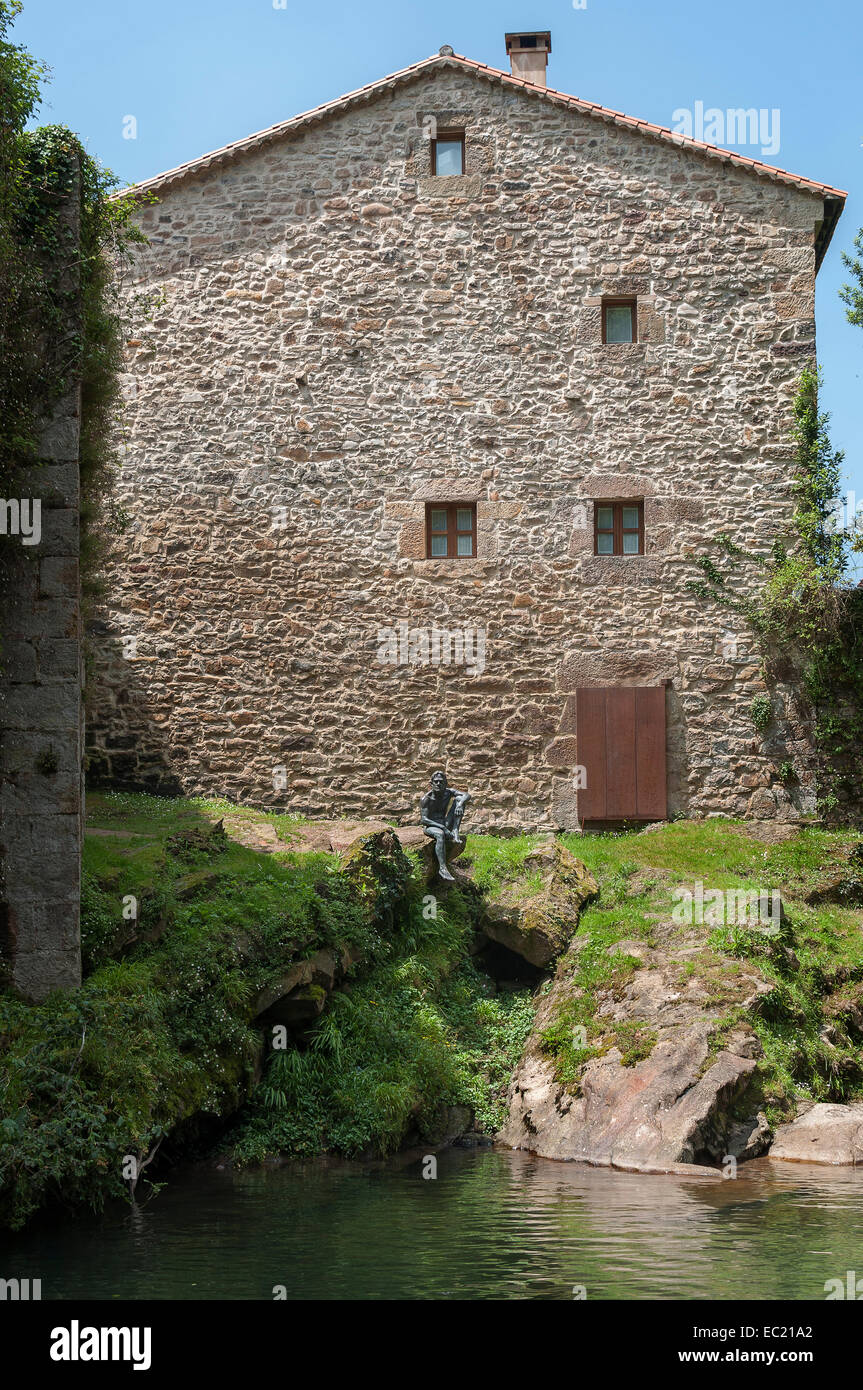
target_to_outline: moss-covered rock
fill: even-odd
[[[275,1025],[283,1025],[290,1029],[302,1026],[320,1015],[334,989],[343,982],[350,969],[361,961],[361,954],[347,946],[340,948],[327,948],[319,951],[307,959],[295,963],[284,973],[269,983],[259,992],[254,1004],[254,1024],[266,1030]]]
[[[577,929],[582,908],[598,894],[597,884],[583,863],[558,841],[549,839],[525,856],[520,877],[502,885],[486,903],[480,921],[480,928],[487,937],[519,955],[532,966],[541,969],[547,968],[567,946]]]
[[[367,835],[359,835],[341,854],[342,873],[355,892],[358,900],[367,908],[373,919],[381,928],[391,930],[395,923],[398,907],[402,902],[413,868],[394,829],[387,829]]]

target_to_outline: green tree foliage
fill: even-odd
[[[80,459],[81,465],[82,572],[85,590],[99,568],[106,538],[120,521],[110,499],[115,466],[113,418],[118,407],[123,335],[119,294],[123,271],[135,242],[144,240],[133,221],[137,199],[117,195],[118,178],[87,154],[78,137],[62,125],[25,129],[37,112],[47,69],[8,37],[21,7],[20,0],[0,0],[0,493],[14,496],[21,467],[38,463],[40,424],[67,390],[80,382],[82,391]],[[69,223],[69,209],[78,201],[80,226]]]
[[[38,291],[40,272],[22,244],[20,224],[22,210],[28,199],[29,158],[25,126],[38,109],[45,69],[21,47],[10,42],[9,31],[21,8],[21,0],[0,0],[0,345],[0,437],[5,461],[32,448],[33,420],[33,381],[40,371],[38,351],[31,329],[32,305]]]
[[[834,584],[842,580],[847,568],[848,535],[834,523],[842,494],[842,467],[844,453],[833,449],[829,434],[829,416],[818,409],[819,376],[806,368],[802,373],[794,403],[793,438],[797,446],[795,476],[793,488],[796,504],[794,523],[803,551],[810,560],[816,575],[823,583]]]
[[[819,374],[806,368],[801,375],[794,401],[792,435],[796,448],[792,488],[795,506],[790,533],[776,536],[768,558],[748,553],[719,535],[714,544],[720,560],[704,554],[694,560],[703,577],[687,585],[695,595],[741,613],[759,636],[767,679],[780,668],[787,674],[792,666],[812,708],[820,765],[820,810],[827,816],[858,815],[863,787],[863,594],[848,578],[849,551],[857,547],[856,535],[836,525],[842,501],[842,452],[834,449],[829,438],[829,416],[818,409]],[[785,765],[784,783],[794,782]]]
[[[857,285],[846,284],[840,291],[840,297],[847,307],[846,312],[849,323],[863,327],[863,228],[854,240],[854,247],[859,254],[856,258],[842,252],[843,264],[850,270]]]
[[[842,260],[846,267],[851,271],[856,285],[847,284],[840,290],[840,297],[847,307],[846,311],[848,322],[863,327],[863,228],[855,237],[854,246],[859,255],[853,258],[843,251]],[[850,539],[851,549],[859,553],[863,552],[863,531],[857,529]]]

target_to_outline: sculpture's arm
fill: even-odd
[[[430,799],[430,793],[426,792],[421,799],[420,804],[420,818],[422,826],[432,826],[438,829],[444,829],[440,822],[432,817],[429,813],[428,806]]]

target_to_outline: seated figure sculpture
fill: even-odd
[[[457,791],[448,784],[445,771],[439,770],[432,773],[430,790],[424,794],[420,802],[421,823],[425,834],[434,839],[440,879],[454,881],[454,877],[447,868],[446,853],[447,843],[462,844],[459,832],[464,810],[471,796],[467,793]]]

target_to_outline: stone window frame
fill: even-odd
[[[416,112],[417,129],[408,135],[404,173],[406,179],[416,181],[418,194],[424,199],[479,197],[484,179],[492,175],[495,165],[495,151],[493,135],[484,123],[478,124],[473,110],[462,107],[418,108]],[[462,135],[464,139],[463,172],[459,175],[440,175],[432,172],[432,158],[429,145],[445,133],[453,137]]]
[[[481,476],[448,474],[413,486],[409,495],[393,495],[385,501],[385,521],[395,523],[394,543],[397,549],[393,559],[417,563],[425,571],[433,567],[442,573],[452,573],[460,575],[483,574],[488,563],[496,561],[499,553],[499,530],[501,522],[514,521],[523,510],[523,502],[499,498]],[[471,557],[427,557],[426,504],[449,505],[457,498],[462,505],[473,505],[476,513],[475,555]]]
[[[651,348],[665,344],[666,338],[665,316],[657,307],[657,298],[647,277],[633,275],[609,279],[595,284],[595,292],[585,296],[575,321],[574,340],[577,347],[595,348],[602,353],[625,359],[642,360]],[[630,343],[607,343],[605,339],[605,305],[616,302],[635,301],[634,326],[635,337]]]
[[[705,504],[703,497],[671,487],[663,480],[633,472],[590,472],[577,483],[573,497],[573,518],[568,551],[571,557],[578,560],[579,581],[591,583],[614,579],[636,583],[658,575],[658,566],[666,559],[678,554],[690,530],[690,523],[699,524],[704,520]],[[633,555],[595,555],[595,510],[597,506],[638,499],[643,502],[644,553]]]

